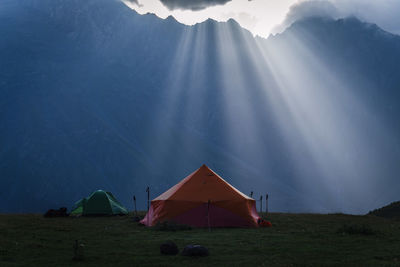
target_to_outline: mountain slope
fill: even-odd
[[[69,205],[91,191],[101,188],[111,191],[128,207],[133,193],[143,200],[146,186],[151,186],[152,196],[162,192],[205,163],[245,193],[254,191],[256,196],[268,192],[273,196],[272,209],[295,211],[335,211],[362,212],[387,201],[399,192],[390,185],[395,181],[400,150],[398,121],[399,107],[395,100],[398,94],[399,70],[395,67],[400,55],[399,38],[355,19],[337,21],[318,18],[297,22],[281,35],[257,40],[235,22],[218,23],[212,20],[190,27],[181,25],[172,18],[162,20],[152,15],[138,15],[119,1],[108,0],[66,1],[21,0],[6,2],[0,14],[0,66],[0,129],[0,195],[7,205],[0,206],[2,212],[42,211],[50,207]],[[374,113],[375,119],[388,125],[394,141],[377,141],[366,151],[360,142],[346,152],[361,172],[351,174],[341,171],[330,158],[322,159],[310,149],[308,140],[300,138],[297,103],[275,95],[283,89],[276,67],[286,57],[288,62],[297,62],[301,68],[310,68],[298,46],[293,45],[293,40],[304,45],[316,58],[329,63],[329,68]],[[365,163],[376,159],[357,156],[359,152],[376,153],[376,157],[383,155],[384,162],[375,161],[376,172],[365,178],[371,186],[377,184],[377,190],[370,199],[364,199],[371,191],[354,194],[355,186],[350,183],[336,184],[328,179],[332,176],[342,176],[343,182],[361,173]],[[360,127],[371,128],[370,118],[357,110],[348,109],[349,123],[364,122]],[[276,50],[277,64],[268,64],[260,59]],[[334,85],[320,86],[320,81],[310,84],[323,92],[335,91]],[[384,139],[385,134],[370,131],[365,141]],[[296,76],[283,88],[294,89],[302,80]],[[357,198],[350,204],[337,202],[337,191],[346,202]],[[324,165],[324,172],[316,172],[316,165]],[[381,191],[393,190],[383,197]],[[312,110],[306,110],[304,115],[309,116]]]

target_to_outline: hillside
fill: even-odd
[[[43,212],[49,208],[68,206],[97,189],[109,190],[129,208],[133,194],[137,196],[139,206],[145,208],[145,188],[150,185],[152,198],[163,192],[203,164],[208,165],[245,194],[253,190],[256,197],[270,193],[272,211],[297,211],[363,213],[396,199],[400,189],[393,186],[399,172],[400,144],[398,95],[400,71],[400,37],[385,32],[374,26],[353,18],[338,20],[318,18],[297,22],[283,33],[266,39],[255,38],[232,20],[222,24],[209,20],[193,26],[183,26],[171,18],[162,20],[153,15],[139,15],[117,0],[22,0],[5,2],[0,12],[0,165],[0,212]]]
[[[2,215],[0,217],[0,266],[82,266],[133,266],[223,266],[227,265],[282,266],[298,265],[311,266],[396,266],[399,260],[400,228],[399,222],[388,223],[386,219],[370,216],[352,216],[336,214],[327,215],[297,214],[269,214],[273,226],[269,228],[251,229],[212,229],[210,233],[206,228],[172,232],[145,228],[132,221],[132,217],[72,218],[60,218],[46,219],[39,215]],[[160,254],[159,245],[167,240],[175,241],[180,251],[188,244],[201,244],[209,249],[209,257],[192,258],[179,255],[167,256]],[[84,261],[73,261],[73,245],[76,239],[84,246],[83,251]],[[343,232],[343,229],[369,229],[361,232],[353,231]]]
[[[369,212],[368,214],[386,218],[396,219],[400,219],[400,201],[391,203],[390,204],[375,210]]]

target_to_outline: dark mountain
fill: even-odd
[[[398,202],[393,202],[385,206],[374,210],[369,212],[368,214],[371,215],[392,219],[400,219],[400,201],[396,201]]]
[[[400,190],[392,185],[396,183],[400,155],[398,114],[400,38],[354,18],[339,20],[312,18],[297,22],[283,33],[266,39],[255,38],[232,20],[222,24],[211,20],[191,27],[182,25],[172,18],[160,19],[153,15],[138,15],[118,0],[21,0],[3,1],[0,13],[0,178],[1,212],[43,211],[50,207],[70,205],[76,200],[99,188],[111,191],[128,207],[133,193],[145,204],[145,189],[149,184],[153,198],[205,163],[245,193],[254,191],[256,197],[267,192],[271,195],[271,209],[285,211],[334,211],[363,212],[395,198]]]

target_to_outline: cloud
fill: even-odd
[[[142,3],[141,5],[138,0],[124,0],[122,1],[126,1],[135,5],[138,7],[142,7]]]
[[[272,30],[272,33],[278,33],[283,31],[294,22],[301,19],[314,16],[329,17],[336,19],[351,16],[355,16],[364,21],[376,24],[385,30],[394,33],[400,34],[400,0],[383,0],[377,1],[355,0],[303,0],[291,6],[283,22]]]
[[[284,31],[285,29],[298,20],[310,17],[326,17],[337,18],[340,16],[340,12],[332,2],[324,0],[314,0],[310,1],[305,1],[297,3],[291,6],[283,22],[272,29],[272,33],[279,33]]]
[[[376,24],[383,29],[390,32],[400,34],[400,0],[254,0],[250,1],[246,0],[122,0],[135,10],[140,14],[153,13],[162,18],[172,15],[180,22],[184,24],[191,25],[201,22],[209,18],[219,21],[225,21],[228,19],[233,18],[243,27],[250,30],[254,34],[266,37],[271,33],[282,32],[295,21],[306,17],[315,16],[331,17],[335,19],[351,16],[355,16],[364,21]]]
[[[127,1],[134,4],[139,5],[139,4],[138,0],[125,0]]]
[[[342,17],[347,16],[353,15],[363,20],[371,23],[375,23],[382,28],[387,31],[394,33],[400,34],[400,0],[381,0],[377,1],[355,0],[330,0],[337,8],[340,12]]]
[[[232,0],[159,0],[170,10],[180,9],[183,10],[191,10],[193,11],[205,9],[205,8],[218,5],[223,5]]]

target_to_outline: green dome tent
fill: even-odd
[[[106,192],[102,190],[98,190],[94,192],[88,197],[82,199],[75,203],[70,214],[73,215],[84,215],[82,216],[91,215],[124,215],[128,214],[127,209],[120,203],[116,199],[111,192]]]

